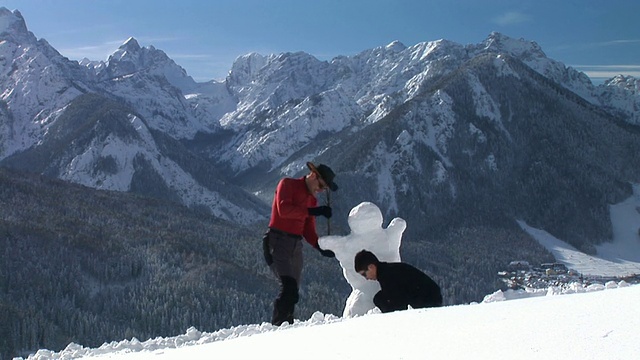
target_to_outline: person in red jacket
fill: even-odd
[[[295,304],[299,301],[299,288],[303,264],[302,243],[303,238],[324,256],[329,257],[336,257],[332,251],[320,249],[317,236],[315,216],[324,216],[329,219],[332,215],[332,209],[329,205],[319,206],[315,195],[323,191],[335,191],[339,188],[334,182],[335,174],[330,167],[323,164],[316,166],[308,161],[309,174],[301,178],[284,178],[278,183],[272,205],[272,211],[268,230],[263,239],[263,250],[266,263],[277,277],[279,281],[280,291],[274,302],[273,314],[271,324],[278,326],[285,322],[293,324]]]

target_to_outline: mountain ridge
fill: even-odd
[[[252,53],[237,58],[225,82],[196,83],[161,50],[141,46],[131,37],[101,65],[73,63],[47,47],[34,45],[35,37],[31,33],[24,55],[15,59],[11,71],[0,79],[10,89],[12,79],[33,79],[44,72],[57,74],[27,93],[14,91],[4,93],[0,134],[6,150],[1,165],[24,164],[27,154],[44,153],[51,168],[47,174],[98,188],[141,192],[172,199],[188,206],[205,208],[213,214],[244,224],[266,220],[273,185],[280,176],[301,176],[309,159],[340,163],[340,157],[351,158],[349,152],[370,159],[360,165],[374,173],[377,187],[365,187],[390,217],[402,214],[397,198],[421,191],[412,184],[427,173],[431,177],[426,194],[440,193],[442,206],[448,208],[460,192],[458,180],[450,177],[451,170],[467,172],[455,175],[490,183],[502,161],[513,162],[513,154],[501,159],[493,151],[483,150],[484,159],[473,156],[481,148],[516,150],[509,128],[514,117],[526,119],[526,126],[534,126],[562,107],[566,118],[547,123],[547,127],[568,129],[557,139],[526,139],[533,146],[548,145],[563,148],[562,137],[592,142],[626,157],[631,156],[610,139],[599,139],[570,124],[577,111],[601,118],[594,127],[619,129],[624,124],[623,139],[636,133],[636,115],[625,100],[640,101],[633,78],[613,78],[604,86],[594,87],[585,75],[546,56],[539,44],[493,32],[483,42],[464,46],[444,39],[406,46],[397,41],[352,55],[321,61],[303,52],[263,55]],[[86,99],[86,94],[98,94],[128,108],[119,117],[127,130],[100,135],[102,140],[85,142],[85,146],[52,158],[46,147],[52,137],[51,132],[77,99]],[[376,144],[360,136],[358,143],[383,159],[393,147],[405,149],[382,162],[349,144],[352,136],[388,119],[405,115],[407,107],[421,113],[395,133],[398,138]],[[637,182],[637,175],[618,166],[592,174],[584,172],[594,162],[583,155],[574,154],[573,162],[581,164],[579,174],[590,178],[611,170],[618,183]],[[577,246],[606,241],[606,219],[601,209],[612,196],[603,196],[597,211],[600,229]],[[543,168],[562,175],[567,164],[549,149],[540,159]],[[531,100],[517,93],[522,81],[532,81],[528,88],[545,101],[530,107],[521,105]],[[24,65],[24,58],[41,53],[57,71]],[[353,168],[356,158],[350,166],[335,166],[340,175],[353,182],[359,170]],[[14,26],[21,35],[28,31],[22,17],[5,10],[2,15],[23,26]],[[347,193],[344,199],[345,213],[361,198]],[[512,95],[495,82],[509,82],[516,91]],[[34,92],[43,106],[30,109]],[[449,149],[464,149],[455,162]],[[466,96],[460,97],[451,89],[453,81]],[[607,193],[594,183],[590,192]],[[16,111],[17,105],[25,105],[26,112]],[[423,149],[418,157],[410,152],[418,148]],[[81,136],[95,137],[96,131]],[[346,227],[345,218],[336,221]],[[572,233],[558,226],[560,233]],[[624,188],[616,185],[614,194]],[[637,147],[632,139],[629,148]]]

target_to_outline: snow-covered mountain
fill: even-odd
[[[329,62],[319,60],[304,52],[264,55],[254,53],[238,57],[224,82],[197,83],[162,51],[151,46],[142,48],[135,39],[130,38],[105,61],[69,61],[43,40],[38,40],[28,30],[20,13],[4,9],[0,10],[3,102],[0,126],[0,160],[46,144],[49,129],[76,98],[83,94],[99,94],[131,108],[127,118],[137,119],[136,129],[147,128],[182,143],[201,157],[204,163],[214,163],[210,172],[225,174],[222,178],[231,178],[259,171],[276,171],[290,175],[302,169],[304,162],[335,146],[339,133],[355,134],[388,116],[416,98],[446,85],[446,77],[458,71],[471,61],[487,54],[499,54],[522,62],[548,79],[631,123],[636,123],[638,95],[632,84],[634,79],[612,80],[600,88],[594,87],[585,75],[547,57],[536,43],[492,32],[483,43],[464,46],[445,40],[430,41],[408,47],[398,42],[364,51],[352,57],[338,57]],[[183,166],[149,159],[172,155],[149,149],[146,157],[163,188],[171,189],[171,196],[188,205],[200,204],[211,208],[214,213],[235,213],[229,219],[244,222],[250,218],[259,220],[264,209],[213,199],[225,198]],[[111,168],[113,180],[107,180],[96,167],[101,163],[98,143],[90,141],[87,150],[62,159],[52,159],[58,169],[52,175],[94,187],[124,191],[130,190],[136,149],[155,145],[132,146],[121,140],[115,146],[122,155]],[[447,103],[448,94],[440,92],[441,99],[433,98],[427,111],[441,113],[452,121],[461,114]],[[485,97],[474,103],[476,113],[499,111],[505,100],[479,94]],[[496,67],[488,70],[501,76],[513,71],[496,56]],[[380,196],[391,197],[396,195],[380,188]],[[472,79],[477,90],[485,86],[477,79]],[[272,185],[251,183],[251,189]],[[451,167],[444,156],[440,164]],[[238,208],[224,212],[219,207]],[[201,198],[200,191],[210,194]],[[111,156],[108,149],[103,156]]]
[[[2,91],[2,117],[0,121],[0,158],[4,158],[14,153],[22,151],[37,144],[42,138],[47,128],[70,101],[88,89],[84,82],[88,75],[80,65],[63,57],[44,40],[38,40],[27,28],[23,18],[19,12],[11,12],[5,8],[0,8],[0,75],[0,84]]]
[[[429,88],[439,85],[439,81],[471,60],[485,54],[503,54],[517,59],[547,78],[563,86],[599,106],[604,95],[611,92],[596,89],[586,75],[547,57],[536,43],[513,39],[499,33],[492,33],[486,40],[479,44],[465,46],[444,40],[421,43],[408,47],[398,42],[365,51],[352,57],[338,57],[329,62],[322,62],[304,53],[263,56],[252,54],[238,58],[233,67],[227,80],[229,86],[239,99],[237,110],[226,114],[221,121],[223,127],[232,129],[239,133],[221,153],[220,158],[237,171],[243,171],[266,161],[268,170],[284,165],[289,157],[323,135],[337,133],[347,128],[356,131],[379,120]]]
[[[598,95],[604,108],[613,113],[617,114],[628,122],[640,127],[640,80],[630,76],[619,75],[606,81],[603,87],[600,87]]]
[[[300,176],[309,160],[330,164],[338,174],[340,190],[333,198],[335,232],[346,230],[346,213],[362,201],[375,202],[389,218],[400,215],[411,225],[404,236],[419,240],[405,250],[408,257],[447,275],[468,269],[467,257],[478,256],[491,263],[488,274],[498,266],[497,250],[502,257],[543,256],[515,221],[520,220],[568,241],[582,251],[596,252],[596,244],[612,239],[609,206],[632,195],[632,185],[640,182],[637,79],[617,77],[596,88],[584,74],[546,56],[537,43],[492,32],[480,44],[462,45],[444,39],[407,46],[397,42],[323,62],[304,52],[263,55],[254,53],[238,57],[224,82],[197,83],[162,51],[151,46],[142,47],[131,37],[105,61],[70,61],[28,31],[20,12],[0,8],[0,164],[64,179],[100,189],[129,191],[171,199],[195,208],[205,208],[217,216],[240,224],[265,223],[274,185],[281,176]],[[456,293],[459,299],[478,295],[474,295]]]
[[[199,132],[212,132],[220,126],[213,120],[230,106],[230,96],[224,84],[214,83],[197,84],[163,52],[152,47],[142,49],[134,39],[129,39],[105,62],[73,62],[63,57],[44,40],[38,40],[27,29],[21,14],[2,8],[0,12],[1,36],[0,51],[2,58],[0,81],[3,89],[0,125],[0,155],[5,165],[45,174],[100,189],[135,192],[172,199],[188,206],[203,206],[219,217],[244,223],[264,218],[265,206],[244,191],[226,182],[217,169],[204,159],[195,158],[178,140],[192,138]]]

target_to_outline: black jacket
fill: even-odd
[[[381,291],[377,293],[374,299],[375,305],[383,312],[388,312],[398,310],[406,310],[408,305],[415,308],[437,307],[442,305],[442,297],[440,288],[435,281],[418,269],[406,263],[394,263],[380,262],[377,266],[377,279],[381,287]]]

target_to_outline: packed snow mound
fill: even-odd
[[[188,328],[184,334],[172,337],[150,339],[145,341],[141,341],[135,338],[118,342],[114,341],[92,349],[71,342],[64,350],[57,352],[46,350],[41,350],[27,358],[40,360],[53,359],[74,359],[107,355],[115,353],[126,353],[148,351],[155,351],[165,349],[172,349],[204,344],[226,340],[245,337],[268,332],[283,331],[293,328],[307,327],[341,321],[341,319],[333,315],[326,315],[316,311],[307,322],[297,320],[291,325],[286,323],[279,327],[266,322],[261,324],[242,325],[220,330],[213,332],[202,332],[194,327]]]
[[[553,286],[546,289],[540,289],[530,288],[514,290],[510,289],[505,291],[499,290],[484,297],[482,303],[487,303],[535,297],[557,295],[583,293],[631,286],[623,280],[618,282],[614,281],[610,281],[605,284],[600,284],[598,283],[586,285],[578,282],[572,283],[565,287],[559,286]]]

